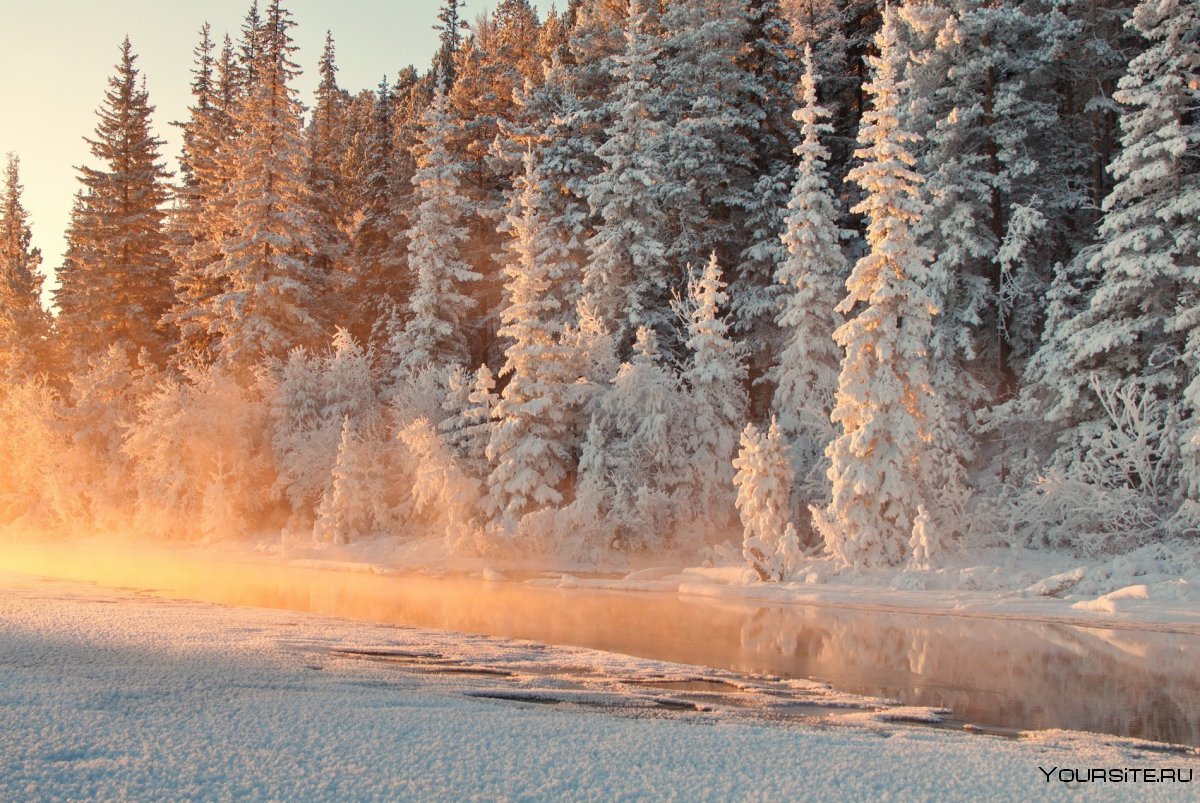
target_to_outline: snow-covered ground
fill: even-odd
[[[808,682],[742,676],[591,651],[270,611],[167,600],[133,592],[0,572],[0,799],[626,799],[640,797],[675,799],[1195,799],[1196,783],[1134,781],[1133,771],[1200,771],[1200,753],[1163,751],[1147,743],[1061,732],[999,738],[904,722],[938,719],[936,711],[903,709]],[[1060,770],[1127,769],[1122,781],[1064,784]]]

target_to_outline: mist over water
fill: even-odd
[[[272,558],[245,560],[126,543],[110,546],[97,541],[54,543],[0,541],[0,570],[92,582],[170,597],[232,605],[283,609],[378,622],[532,640],[605,650],[662,660],[779,676],[820,679],[849,692],[899,699],[906,704],[950,707],[958,721],[1012,728],[1066,728],[1195,745],[1200,743],[1200,637],[1184,634],[1084,627],[1059,624],[856,610],[807,605],[773,605],[668,594],[556,588],[515,582],[488,582],[463,576],[391,575],[322,570],[285,565]]]

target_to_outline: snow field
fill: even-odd
[[[1176,784],[1100,784],[1084,787],[1045,781],[1037,767],[1197,767],[1197,756],[1153,751],[1147,743],[1062,733],[1013,740],[886,724],[873,717],[858,725],[751,722],[735,714],[616,709],[617,715],[579,705],[546,705],[475,697],[503,680],[403,670],[386,658],[353,654],[374,651],[414,657],[439,655],[476,670],[531,672],[535,664],[577,665],[591,678],[669,676],[689,669],[601,653],[426,631],[376,626],[296,614],[154,599],[129,591],[100,590],[86,585],[0,574],[0,799],[511,799],[850,800],[1191,799],[1195,788]]]

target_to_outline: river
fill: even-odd
[[[387,575],[293,567],[274,560],[221,560],[190,551],[107,549],[88,544],[0,544],[0,568],[27,574],[86,581],[158,595],[222,604],[293,610],[384,623],[484,634],[604,650],[655,659],[753,673],[821,680],[848,692],[897,699],[906,704],[951,708],[957,721],[1004,729],[1073,729],[1200,746],[1200,635],[946,615],[869,611],[838,607],[725,600],[669,594],[550,587],[514,581],[491,582],[459,576]]]

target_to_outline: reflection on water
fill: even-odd
[[[1088,628],[1065,625],[714,600],[670,595],[553,588],[457,578],[403,577],[291,568],[269,563],[239,563],[168,552],[120,553],[76,546],[28,547],[0,544],[0,568],[151,590],[158,594],[232,605],[288,609],[381,622],[501,636],[599,649],[661,660],[788,677],[817,678],[850,692],[898,699],[906,704],[952,708],[956,719],[979,724],[1017,728],[1068,728],[1200,746],[1200,636]]]

